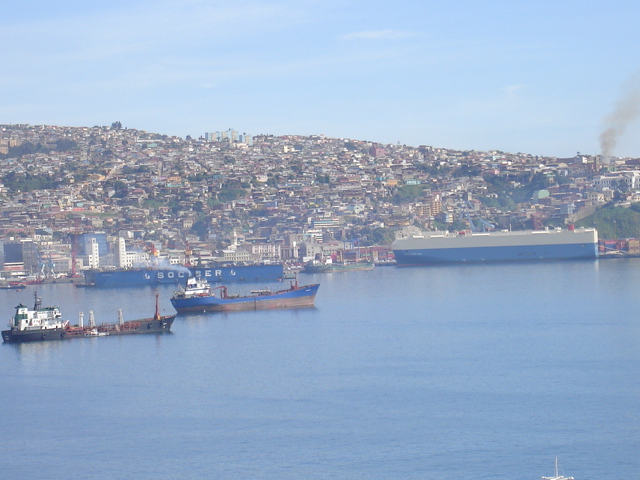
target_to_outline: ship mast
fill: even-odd
[[[155,311],[154,320],[160,320],[159,305],[159,295],[157,291],[155,295],[156,299],[156,306]]]
[[[35,291],[34,294],[34,306],[33,310],[36,311],[37,311],[40,309],[41,305],[41,300],[38,296],[37,291]]]

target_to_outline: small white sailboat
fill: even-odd
[[[564,475],[560,475],[559,472],[559,466],[558,459],[556,456],[555,461],[555,474],[553,477],[549,477],[543,476],[542,479],[545,480],[574,480],[574,477],[565,477]]]

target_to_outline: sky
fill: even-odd
[[[260,1],[174,0],[112,0],[107,2],[24,0],[3,5],[0,28],[3,39],[0,57],[0,124],[18,123],[75,126],[110,125],[118,120],[125,127],[195,139],[206,133],[231,129],[255,135],[319,135],[365,141],[468,150],[489,150],[557,157],[605,153],[620,157],[640,157],[640,27],[640,3],[635,0],[525,0],[386,0],[264,0]]]

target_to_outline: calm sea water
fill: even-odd
[[[315,309],[177,316],[172,334],[79,339],[23,345],[0,344],[0,446],[2,479],[206,479],[534,479],[553,474],[554,457],[558,456],[565,473],[579,480],[640,479],[640,260],[611,260],[589,262],[411,268],[384,267],[365,272],[299,276],[301,283],[321,282]],[[94,310],[97,321],[116,321],[119,307],[127,320],[149,316],[154,310],[154,289],[77,289],[69,285],[48,285],[37,288],[45,304],[57,304],[74,324],[80,311]],[[0,291],[0,316],[8,321],[17,302],[32,304],[34,286],[23,292]],[[160,287],[162,310],[171,312],[171,287]]]

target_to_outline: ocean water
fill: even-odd
[[[552,475],[556,455],[566,475],[581,480],[640,479],[640,260],[408,268],[382,267],[371,271],[298,276],[301,283],[322,283],[313,309],[177,316],[171,334],[92,338],[19,345],[0,344],[0,442],[2,479],[152,479],[156,480],[191,479],[534,479]],[[116,321],[119,307],[127,320],[153,315],[155,290],[150,287],[122,289],[79,289],[61,284],[37,287],[44,304],[60,306],[65,317],[76,323],[79,312],[93,310],[97,321]],[[32,304],[35,286],[20,292],[0,291],[0,314],[6,324],[18,303]],[[171,287],[159,287],[163,313],[171,312]],[[230,286],[231,292],[250,286]]]

